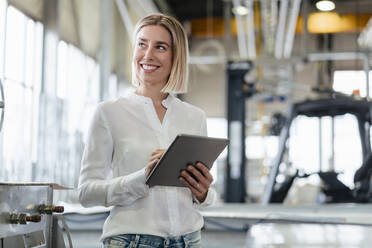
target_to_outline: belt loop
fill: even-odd
[[[136,248],[138,245],[140,239],[140,235],[136,234],[135,237],[134,241],[133,248]]]
[[[184,242],[184,247],[187,248],[188,248],[188,241],[185,237],[185,235],[182,235],[182,238]]]

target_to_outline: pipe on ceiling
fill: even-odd
[[[293,0],[292,3],[291,10],[289,18],[289,22],[287,27],[287,31],[286,34],[287,34],[284,47],[284,55],[283,53],[284,58],[289,58],[291,55],[293,47],[294,38],[295,34],[295,30],[300,8],[301,0]]]
[[[244,31],[244,27],[243,23],[242,16],[238,14],[235,14],[236,17],[237,27],[238,44],[239,54],[242,59],[247,59],[248,57],[246,44]],[[234,8],[236,8],[241,5],[239,0],[233,0],[233,4]]]
[[[284,33],[285,31],[286,21],[288,6],[288,0],[279,0],[281,1],[280,6],[279,19],[276,36],[275,49],[275,57],[279,59],[282,58],[283,54]]]

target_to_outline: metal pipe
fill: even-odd
[[[101,8],[100,13],[101,11],[100,36],[101,44],[99,60],[100,68],[100,84],[99,97],[100,101],[105,100],[108,95],[108,90],[109,80],[111,72],[111,53],[112,35],[113,29],[112,24],[113,4],[112,0],[107,0],[105,1],[101,1]]]
[[[269,8],[267,2],[269,0],[260,0],[261,18],[261,23],[262,33],[264,44],[264,50],[266,53],[269,49],[268,50],[269,45],[268,44],[270,41],[270,37],[269,24],[267,23],[271,22],[269,20]]]
[[[368,22],[366,26],[360,34],[358,38],[358,42],[359,46],[360,46],[365,49],[372,49],[372,17],[371,17]]]
[[[254,17],[253,0],[246,0],[245,3],[245,4],[248,9],[248,13],[246,17],[247,27],[247,34],[248,34],[247,38],[248,44],[247,42],[248,48],[248,58],[254,60],[252,59],[256,59],[256,51],[255,36]]]
[[[224,29],[225,33],[224,38],[224,44],[226,57],[227,58],[223,59],[223,63],[230,59],[232,39],[231,34],[231,2],[228,0],[224,0],[223,10],[224,18]],[[190,59],[189,62],[190,64],[191,57],[190,55]]]
[[[238,46],[240,57],[243,59],[247,59],[248,57],[246,44],[244,32],[244,28],[242,20],[242,18],[239,14],[235,14],[236,18],[238,35]],[[238,0],[233,0],[233,5],[235,9],[239,6],[240,6],[240,1]]]
[[[274,56],[275,50],[275,35],[277,31],[278,19],[278,1],[280,0],[271,0],[271,2],[269,6],[269,14],[270,12],[269,21],[269,38],[268,51],[270,55]]]
[[[292,7],[289,21],[288,26],[286,39],[284,47],[284,58],[288,58],[291,56],[293,45],[295,33],[296,23],[298,18],[301,1],[302,0],[294,0],[292,3]]]
[[[329,169],[330,171],[334,171],[335,169],[335,137],[335,118],[333,117],[331,117],[331,159]]]
[[[366,96],[368,97],[370,96],[369,81],[370,83],[369,72],[369,63],[368,56],[364,56],[363,59],[363,67],[366,77]]]
[[[358,52],[337,52],[335,53],[314,53],[308,54],[308,60],[311,61],[317,61],[338,60],[362,60],[363,64],[363,68],[366,76],[366,96],[368,97],[370,96],[369,91],[369,84],[370,80],[369,75],[369,64],[368,53]]]
[[[309,37],[308,26],[308,21],[309,5],[307,0],[305,0],[303,3],[302,13],[303,19],[303,28],[304,32],[302,36],[302,56],[306,57],[308,52],[308,41]]]
[[[287,13],[288,7],[288,0],[281,0],[279,16],[279,21],[276,35],[275,52],[275,57],[279,59],[280,58],[282,58],[283,52],[284,34],[285,30]]]
[[[318,131],[319,137],[318,136],[319,140],[318,141],[319,145],[319,150],[318,148],[319,154],[319,171],[323,171],[322,156],[323,158],[322,148],[323,150],[322,143],[322,119],[320,116],[318,119],[318,123],[319,133]]]
[[[190,56],[189,59],[189,64],[225,64],[226,62],[227,57],[225,56]]]
[[[311,61],[317,61],[336,60],[355,60],[360,59],[358,60],[363,60],[366,58],[368,61],[368,56],[366,53],[360,52],[327,52],[323,53],[309,53],[308,56],[308,60]]]
[[[124,1],[126,0],[115,0],[116,4],[118,8],[123,22],[127,31],[128,35],[130,38],[130,42],[133,43],[132,37],[133,33],[134,27],[130,18],[130,16],[127,8]]]

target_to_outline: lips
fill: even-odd
[[[141,68],[145,71],[148,72],[152,72],[159,68],[159,66],[148,64],[141,64]]]

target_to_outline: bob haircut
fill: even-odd
[[[168,79],[165,85],[161,91],[164,93],[172,93],[176,94],[181,93],[187,93],[188,69],[188,41],[186,33],[180,22],[173,17],[161,14],[152,14],[141,19],[136,25],[133,38],[134,40],[133,44],[137,45],[136,44],[136,39],[139,32],[143,27],[153,25],[159,25],[165,28],[169,33],[171,37],[172,45],[172,66],[170,74]],[[132,84],[137,87],[140,83],[138,78],[136,74],[134,62],[132,62]]]

